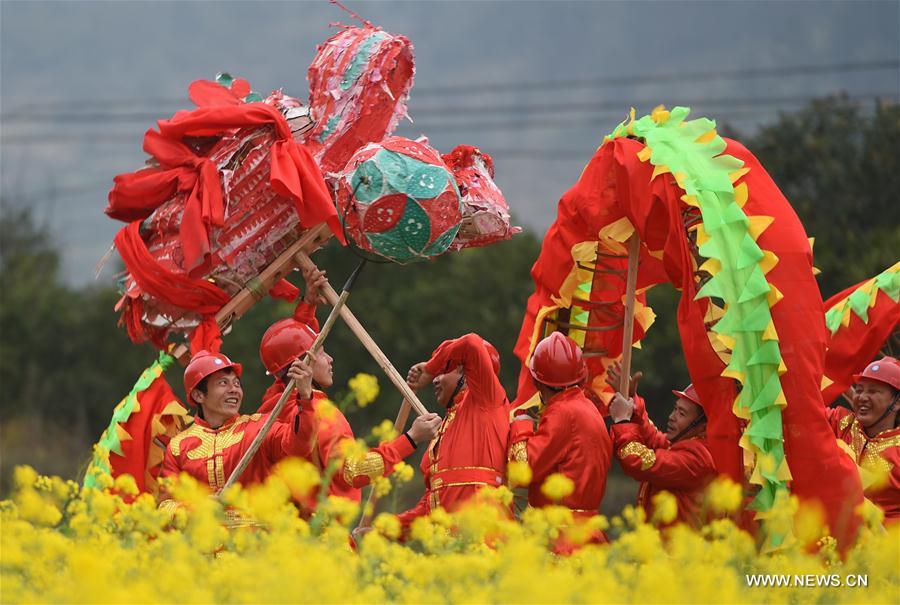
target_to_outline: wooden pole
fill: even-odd
[[[374,485],[369,490],[366,503],[363,509],[363,514],[358,523],[356,528],[370,527],[374,514],[374,508],[377,502],[377,498],[375,495]],[[404,400],[399,410],[393,426],[395,432],[400,433],[404,431],[412,407],[408,400]]]
[[[346,324],[375,360],[406,401],[411,405],[418,415],[425,415],[428,411],[374,340],[347,306],[342,306],[339,314]],[[297,264],[304,269],[318,269],[306,252],[301,250],[296,253]],[[322,288],[322,293],[328,303],[334,306],[339,298],[337,293],[327,281]]]
[[[320,224],[304,232],[299,239],[292,244],[260,273],[257,277],[236,294],[216,313],[215,318],[220,328],[224,329],[242,316],[265,295],[268,290],[292,271],[298,265],[295,256],[298,252],[306,253],[309,249],[317,247],[330,237],[330,232],[326,224]],[[189,345],[181,343],[170,353],[182,363],[187,363],[189,355]]]
[[[264,424],[242,456],[240,460],[223,487],[222,491],[226,490],[236,482],[247,467],[282,410],[291,394],[297,386],[292,378],[287,384],[284,391],[273,409],[269,414]],[[304,358],[308,358],[309,354],[314,354],[320,348],[335,324],[339,312],[349,296],[352,284],[365,262],[364,260],[352,274],[326,321]]]
[[[623,324],[623,337],[621,371],[619,386],[619,391],[624,397],[629,397],[629,386],[631,367],[633,331],[634,323],[634,315],[636,292],[636,284],[638,269],[638,260],[640,248],[640,240],[636,230],[628,241],[628,265],[626,282],[625,309]]]

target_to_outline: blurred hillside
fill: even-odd
[[[59,274],[60,254],[46,228],[36,223],[21,200],[3,199],[0,220],[0,493],[5,493],[13,466],[28,463],[42,472],[76,478],[88,460],[92,445],[108,422],[112,408],[127,393],[137,376],[156,356],[151,346],[134,347],[120,328],[112,308],[118,296],[112,284],[75,288],[65,285]],[[797,113],[786,114],[748,140],[722,125],[723,134],[739,138],[755,153],[794,206],[810,236],[816,236],[815,253],[823,298],[878,272],[896,261],[900,250],[900,155],[900,108],[894,105],[865,108],[842,97],[817,101]],[[502,381],[513,399],[519,367],[512,353],[527,298],[533,286],[528,272],[539,251],[539,234],[524,233],[507,242],[407,266],[371,265],[365,270],[348,304],[402,373],[415,362],[425,359],[440,341],[474,330],[494,343],[502,354]],[[648,295],[658,318],[633,363],[646,374],[641,386],[655,420],[663,425],[671,400],[670,389],[687,383],[674,317],[678,293],[663,285]],[[383,389],[376,403],[349,416],[359,436],[384,418],[394,418],[400,398],[369,355],[340,321],[325,346],[335,360],[334,397],[340,399],[348,379],[359,371],[378,375]],[[225,341],[224,352],[245,364],[245,411],[254,411],[269,380],[258,358],[258,341],[269,324],[290,314],[292,305],[265,299],[237,324]],[[338,287],[357,263],[354,255],[333,244],[315,254],[314,259]],[[622,476],[615,464],[603,509],[616,510],[634,497],[637,485]],[[412,500],[422,483],[415,479],[399,499]],[[179,370],[168,376],[177,393],[182,389]],[[426,391],[422,400],[433,409],[433,395]]]

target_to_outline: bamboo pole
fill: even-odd
[[[638,260],[640,248],[640,240],[636,230],[628,241],[628,265],[626,282],[625,309],[623,324],[623,337],[621,371],[619,386],[619,391],[623,396],[628,397],[631,366],[636,290],[636,284],[638,269]]]
[[[403,397],[405,402],[409,402],[418,415],[425,415],[428,411],[371,336],[366,330],[348,307],[344,306],[340,309],[340,315],[346,324],[367,350],[378,364]],[[318,269],[305,251],[301,250],[296,253],[297,264],[304,269]],[[327,281],[322,288],[322,293],[329,304],[335,305],[339,297],[337,293]]]
[[[222,489],[223,492],[235,483],[247,467],[274,423],[276,422],[289,397],[296,388],[296,382],[291,378],[287,384],[281,396],[260,430],[244,453]],[[320,348],[335,324],[338,314],[348,298],[354,282],[365,262],[364,260],[356,269],[350,277],[335,305],[313,343],[310,347],[304,358],[314,355]]]

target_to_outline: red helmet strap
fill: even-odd
[[[460,392],[465,385],[465,377],[464,372],[461,371],[461,374],[451,395],[448,401],[448,407],[452,405],[456,397]]]
[[[698,416],[681,431],[674,436],[670,441],[674,444],[676,442],[693,429],[700,425],[701,423],[705,423],[707,420],[704,409],[700,406],[696,406],[700,408]]]

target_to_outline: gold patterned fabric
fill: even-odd
[[[892,447],[900,446],[900,435],[895,435],[888,437],[881,437],[877,435],[869,439],[856,417],[848,414],[847,418],[852,418],[852,423],[850,427],[851,445],[860,465],[868,465],[874,467],[880,467],[889,472],[892,466],[879,454]]]
[[[158,504],[158,510],[168,513],[173,514],[181,505],[173,499],[165,499]]]
[[[513,461],[522,462],[528,462],[527,447],[527,442],[523,441],[515,443],[510,446],[508,454],[508,461],[513,462]]]
[[[210,488],[215,491],[219,491],[224,487],[226,480],[224,469],[224,455],[227,450],[241,443],[244,436],[243,428],[247,422],[259,420],[261,414],[255,414],[251,416],[244,415],[240,416],[233,422],[222,428],[212,429],[195,423],[174,437],[171,441],[169,447],[174,456],[180,456],[183,450],[186,459],[192,461],[206,461],[207,480]],[[185,449],[185,439],[196,438],[200,442],[189,449]]]
[[[623,458],[626,456],[638,456],[641,461],[641,470],[645,471],[653,467],[656,461],[656,456],[653,450],[648,448],[638,441],[632,441],[625,444],[619,451],[619,457]]]
[[[840,419],[839,426],[839,431],[845,431],[853,420],[855,420],[855,416],[852,414],[847,414]]]
[[[346,483],[350,485],[354,485],[354,479],[361,476],[366,476],[373,480],[382,476],[385,471],[385,465],[383,457],[376,452],[367,452],[363,458],[359,459],[349,459],[344,462],[343,471],[343,477]]]

